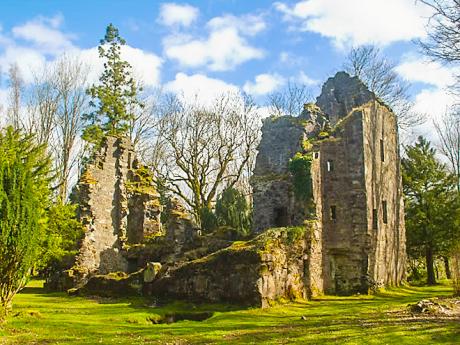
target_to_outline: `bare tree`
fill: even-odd
[[[138,90],[140,90],[139,103],[130,106],[129,111],[135,116],[130,120],[129,133],[130,139],[141,158],[146,160],[148,155],[151,154],[151,146],[157,133],[158,122],[161,115],[161,105],[162,93],[161,89],[150,90],[147,94],[139,82]],[[140,103],[143,106],[139,106]]]
[[[421,48],[423,53],[435,60],[450,64],[458,65],[460,62],[460,28],[459,24],[460,16],[460,0],[417,0],[421,3],[429,7],[434,13],[430,18],[427,27],[427,38],[423,40],[419,40],[418,43]],[[460,75],[457,75],[457,83],[450,88],[456,93],[460,93]]]
[[[408,89],[410,85],[401,78],[395,70],[395,63],[385,58],[377,47],[370,45],[351,49],[347,57],[344,67],[346,72],[361,79],[372,92],[390,106],[398,118],[398,124],[401,129],[406,130],[410,129],[422,123],[426,120],[423,115],[413,111],[413,103],[410,99]]]
[[[27,115],[24,121],[24,129],[30,134],[34,134],[38,143],[41,144],[53,145],[53,134],[56,124],[56,117],[59,99],[59,94],[54,84],[55,82],[53,72],[50,67],[46,67],[34,75],[34,82],[31,88],[27,106]]]
[[[12,64],[9,68],[8,73],[9,95],[9,103],[7,111],[7,123],[11,125],[16,129],[21,128],[21,112],[22,96],[24,84],[19,68],[17,64]]]
[[[61,202],[66,202],[70,181],[72,177],[72,172],[81,156],[79,153],[82,148],[78,141],[83,125],[82,116],[87,109],[88,99],[86,92],[87,77],[89,72],[88,67],[75,59],[64,55],[52,64],[48,65],[38,73],[34,75],[34,82],[30,89],[28,104],[28,113],[23,125],[27,132],[34,134],[38,143],[48,145],[49,150],[53,157],[56,175],[56,184],[57,194]]]
[[[156,157],[161,163],[159,172],[171,191],[185,201],[192,211],[197,221],[201,224],[201,210],[206,209],[211,209],[219,191],[228,186],[234,186],[240,181],[254,154],[258,139],[259,119],[253,102],[246,97],[238,94],[227,94],[215,100],[211,107],[194,104],[185,104],[177,100],[170,99],[168,111],[164,115],[159,125],[160,129],[158,143],[161,149]]]
[[[454,110],[445,114],[443,118],[438,122],[434,123],[436,130],[440,140],[440,151],[448,160],[450,168],[457,178],[457,188],[460,193],[460,113]]]
[[[77,142],[83,126],[82,115],[87,109],[88,103],[88,99],[85,87],[89,70],[87,66],[83,65],[80,61],[65,56],[56,62],[51,75],[54,80],[53,85],[56,91],[58,98],[55,120],[56,121],[54,150],[56,159],[57,180],[60,199],[63,203],[67,197],[72,170],[76,165],[82,146]]]
[[[429,21],[427,30],[428,36],[427,40],[419,41],[419,43],[425,53],[435,59],[447,62],[460,62],[460,28],[459,24],[460,12],[460,0],[417,0],[428,6],[434,11]]]
[[[288,82],[287,86],[281,90],[273,93],[268,96],[268,104],[270,115],[277,116],[282,116],[287,115],[292,116],[296,116],[300,115],[303,110],[303,107],[305,103],[313,101],[313,98],[309,89],[307,86],[290,82]]]

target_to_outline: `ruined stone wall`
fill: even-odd
[[[376,101],[362,107],[364,134],[364,153],[366,176],[368,231],[370,237],[372,249],[369,253],[369,277],[377,287],[387,285],[398,285],[404,277],[405,267],[405,241],[403,200],[397,127],[395,115],[385,106]]]
[[[307,298],[307,292],[304,279],[305,234],[293,229],[280,228],[271,230],[248,242],[236,242],[231,246],[199,259],[188,262],[168,272],[164,272],[162,277],[144,286],[145,293],[160,297],[167,297],[204,302],[227,302],[244,305],[267,307],[274,301],[281,298],[290,299]]]
[[[160,225],[159,218],[161,208],[158,202],[158,195],[149,183],[139,183],[138,165],[132,145],[127,138],[106,137],[103,142],[100,149],[95,156],[92,163],[87,166],[78,183],[75,194],[76,200],[79,206],[78,215],[86,229],[85,234],[76,262],[76,270],[82,279],[91,274],[104,274],[120,271],[125,272],[129,270],[127,261],[122,252],[123,245],[129,241],[136,243],[142,240],[146,233],[157,231]]]
[[[127,271],[127,263],[120,253],[121,245],[120,237],[124,236],[121,229],[126,229],[127,200],[122,188],[123,181],[126,177],[128,170],[128,155],[133,154],[131,147],[125,145],[118,138],[108,137],[102,144],[100,150],[96,156],[93,163],[89,165],[83,174],[79,182],[78,189],[79,217],[86,229],[81,249],[76,262],[77,266],[89,274],[96,272],[103,274],[116,271]]]
[[[315,291],[337,294],[366,293],[371,289],[384,285],[399,284],[403,276],[405,261],[404,211],[402,204],[402,198],[397,129],[395,115],[388,108],[380,103],[358,78],[339,72],[324,84],[321,95],[317,98],[318,114],[323,110],[333,128],[322,135],[324,128],[318,134],[318,123],[310,121],[301,122],[302,116],[298,118],[283,117],[267,120],[262,129],[263,133],[253,179],[254,199],[254,229],[258,232],[277,225],[276,210],[284,206],[287,210],[287,225],[300,225],[306,221],[314,231],[309,232],[306,251],[305,280],[308,287]],[[296,200],[293,191],[293,181],[288,169],[288,163],[295,153],[306,149],[301,145],[308,138],[313,145],[308,151],[313,155],[311,174],[316,214],[308,214],[306,204]],[[380,148],[381,144],[386,152],[385,162],[381,163]],[[386,205],[385,223],[383,221],[383,208],[384,200]],[[314,116],[306,116],[311,120]]]
[[[335,76],[328,79],[322,87],[321,93],[316,102],[317,106],[326,114],[332,126],[334,126],[338,123],[340,119],[348,115],[355,108],[367,103],[375,98],[374,94],[368,90],[366,86],[356,77],[351,77],[345,72],[338,72]]]
[[[253,202],[255,206],[253,218],[254,232],[259,233],[269,228],[288,226],[301,225],[308,215],[308,207],[296,200],[292,186],[292,178],[288,170],[289,160],[298,152],[303,151],[302,144],[309,134],[316,129],[315,124],[304,117],[297,118],[289,116],[275,118],[269,118],[265,120],[262,129],[262,138],[258,148],[259,152],[257,158],[254,173],[251,179],[251,184],[253,188]]]

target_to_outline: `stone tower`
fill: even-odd
[[[79,206],[78,215],[85,228],[85,233],[76,262],[77,271],[82,278],[92,274],[104,274],[118,271],[129,272],[128,262],[123,253],[123,245],[140,243],[145,237],[161,231],[160,214],[161,210],[159,195],[154,188],[151,174],[146,167],[140,165],[137,159],[132,145],[127,138],[109,137],[105,138],[98,152],[91,163],[87,166],[78,183],[74,196]]]
[[[352,78],[344,72],[339,72],[325,83],[315,105],[306,105],[303,113],[297,118],[288,116],[266,119],[263,125],[261,141],[252,183],[254,194],[254,232],[261,232],[270,227],[301,226],[308,222],[314,222],[314,247],[307,254],[308,267],[315,269],[308,273],[317,290],[335,294],[366,293],[371,289],[386,285],[398,285],[404,277],[405,257],[405,234],[398,136],[396,118],[392,111],[369,91],[358,78]],[[310,177],[312,192],[311,201],[299,200],[294,190],[293,177],[289,170],[289,162],[297,152],[311,158]]]

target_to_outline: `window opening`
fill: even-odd
[[[383,139],[380,139],[380,151],[381,161],[384,162],[385,158],[384,146],[384,142]]]
[[[278,227],[284,227],[288,226],[288,217],[287,208],[285,207],[279,207],[281,208],[276,208],[274,209],[275,221],[275,226]]]
[[[387,209],[387,201],[384,200],[382,203],[383,213],[383,223],[386,224],[387,224],[388,220]]]
[[[373,209],[372,217],[373,230],[377,230],[378,228],[378,216],[377,209]]]
[[[337,218],[337,213],[336,206],[334,205],[330,207],[330,216],[331,220],[336,220]]]

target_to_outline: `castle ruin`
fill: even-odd
[[[395,114],[371,93],[358,78],[339,72],[325,83],[316,104],[306,105],[303,113],[297,119],[288,116],[267,119],[262,128],[262,136],[252,182],[254,193],[254,229],[257,233],[273,227],[303,226],[305,221],[314,221],[316,246],[316,272],[312,272],[317,283],[316,290],[337,294],[360,292],[365,293],[370,289],[382,286],[400,284],[405,272],[405,239],[404,214],[397,125]],[[311,161],[311,200],[299,200],[295,193],[292,175],[289,170],[289,162],[297,154],[308,156]]]
[[[274,300],[281,298],[306,298],[324,293],[340,294],[367,293],[382,286],[399,284],[405,276],[405,234],[397,122],[394,113],[356,78],[341,71],[325,83],[316,104],[306,104],[303,113],[296,117],[289,116],[271,117],[264,120],[255,169],[252,177],[254,238],[248,241],[234,241],[209,235],[200,236],[186,210],[175,199],[169,222],[162,226],[160,220],[162,209],[150,172],[138,162],[131,144],[125,139],[108,137],[93,161],[82,175],[75,195],[79,205],[79,217],[87,229],[72,273],[77,275],[80,286],[94,277],[120,271],[129,275],[126,282],[136,276],[139,294],[213,302],[222,301],[267,307]],[[122,278],[103,286],[122,283]],[[295,170],[294,163],[299,163],[300,170]]]

